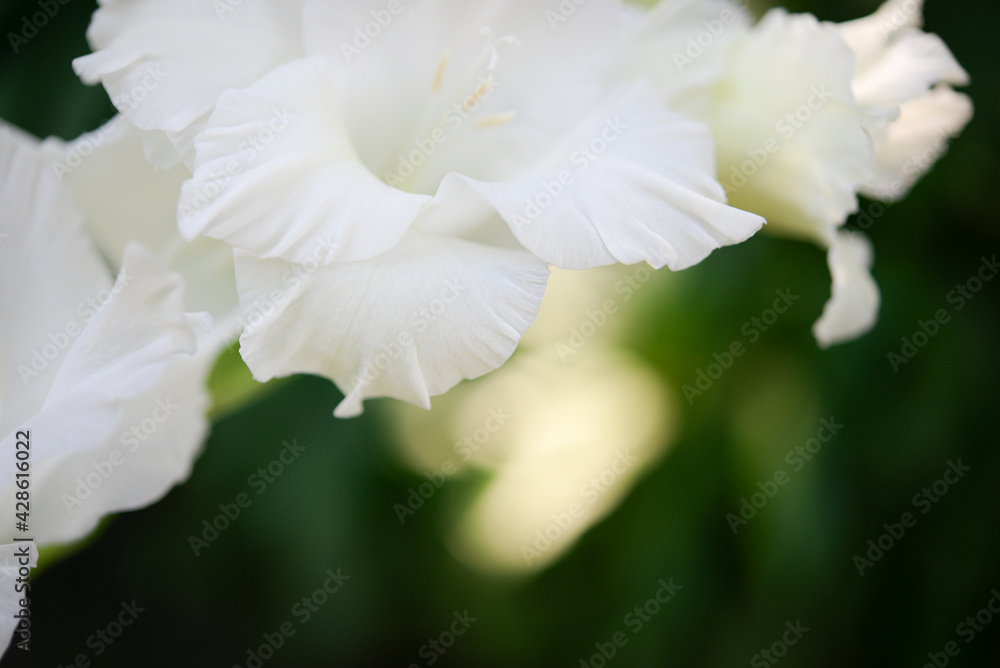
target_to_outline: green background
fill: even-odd
[[[830,291],[825,259],[820,249],[763,235],[718,253],[674,279],[681,288],[662,309],[651,303],[631,345],[678,389],[737,338],[744,322],[770,305],[775,289],[789,287],[803,298],[706,393],[685,410],[676,444],[608,519],[588,532],[568,556],[534,577],[511,579],[483,576],[459,564],[442,545],[442,530],[467,491],[460,482],[447,485],[402,527],[392,509],[420,479],[396,463],[386,405],[375,401],[362,418],[338,422],[329,415],[340,396],[331,383],[313,377],[287,380],[239,412],[219,419],[190,480],[152,507],[115,518],[92,544],[45,570],[33,585],[34,642],[31,657],[10,649],[2,666],[57,666],[85,652],[96,666],[244,666],[247,649],[289,620],[298,628],[266,666],[427,666],[419,648],[448,628],[454,612],[467,611],[478,619],[435,666],[579,666],[620,630],[629,638],[608,666],[740,666],[779,639],[788,621],[810,629],[780,662],[787,666],[921,666],[950,640],[961,646],[953,666],[996,666],[1000,657],[1000,615],[968,644],[956,635],[956,624],[983,608],[1000,582],[1000,454],[997,435],[998,281],[990,282],[962,311],[954,313],[945,296],[999,249],[997,214],[997,3],[964,1],[929,3],[926,26],[942,36],[971,75],[976,117],[943,160],[906,200],[890,207],[869,228],[884,305],[875,331],[855,342],[820,352],[809,332]],[[83,35],[95,2],[72,0],[15,56],[5,38],[0,53],[0,116],[36,134],[71,138],[114,113],[101,89],[81,86],[69,66],[72,57],[89,52]],[[193,556],[187,537],[247,488],[246,477],[276,457],[283,441],[294,438],[308,449],[199,557]],[[735,536],[724,518],[784,464],[784,454],[816,433],[820,418],[832,416],[845,427]],[[972,469],[861,578],[852,558],[913,507],[912,498],[959,459]],[[952,320],[897,374],[886,357],[941,307],[952,311]],[[339,567],[351,580],[301,627],[291,607]],[[86,640],[132,600],[145,609],[121,637],[97,658]],[[637,633],[623,623],[625,615],[654,595],[661,577],[684,588]],[[872,12],[876,2],[794,2],[789,8],[840,21]],[[4,36],[37,8],[35,2],[4,0],[0,13]]]

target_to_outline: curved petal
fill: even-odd
[[[102,432],[113,428],[120,410],[119,401],[153,384],[163,372],[171,356],[177,353],[193,353],[196,348],[196,330],[204,331],[209,321],[207,314],[189,316],[184,313],[183,282],[179,276],[168,272],[162,264],[139,245],[129,245],[118,278],[103,299],[89,303],[82,312],[89,320],[66,355],[41,410],[35,417],[39,438],[35,453],[41,456],[60,455],[73,451],[80,442],[100,440]]]
[[[179,355],[173,357],[155,384],[134,395],[120,399],[121,415],[110,434],[90,447],[39,462],[33,473],[33,483],[32,524],[36,539],[42,544],[71,542],[90,533],[104,515],[144,507],[158,500],[172,487],[187,478],[209,430],[205,416],[210,401],[205,383],[215,357],[200,350],[195,356]]]
[[[181,353],[193,353],[196,345],[196,328],[203,329],[207,318],[184,315],[182,281],[177,275],[168,273],[159,261],[137,245],[128,247],[119,277],[112,289],[100,297],[104,302],[88,302],[83,313],[89,320],[66,354],[43,405],[37,413],[14,416],[18,429],[31,429],[33,459],[36,463],[34,486],[42,497],[42,490],[51,491],[41,509],[50,509],[62,502],[58,492],[45,486],[50,476],[89,475],[92,467],[75,468],[82,462],[99,461],[102,450],[117,433],[130,406],[140,405],[145,392],[161,396],[164,375]],[[130,474],[123,475],[98,497],[120,488],[130,488],[135,492],[125,505],[98,503],[75,519],[65,509],[33,515],[34,537],[43,542],[77,539],[92,528],[103,514],[148,503],[164,490],[150,482],[169,474],[167,470],[145,478],[136,466]],[[197,449],[205,432],[201,411],[207,401],[200,386],[206,376],[185,372],[187,400],[200,395],[197,429],[183,433],[186,440],[170,444],[177,449]],[[13,460],[0,463],[0,478],[6,491],[0,497],[0,509],[4,514],[0,527],[13,522]],[[2,446],[13,451],[14,431],[4,436]],[[209,355],[201,361],[206,373],[214,356]]]
[[[372,175],[359,161],[341,122],[341,104],[324,58],[308,58],[284,65],[245,90],[230,90],[221,97],[207,129],[197,139],[197,158],[193,178],[184,185],[179,209],[181,232],[189,239],[201,232],[261,258],[280,258],[292,262],[317,261],[321,262],[366,260],[388,249],[402,237],[429,197],[397,191]]]
[[[205,2],[198,0],[102,0],[88,30],[88,39],[95,52],[74,60],[74,69],[86,83],[102,82],[116,107],[141,129],[181,133],[198,118],[210,111],[223,90],[246,86],[275,67],[301,55],[301,0],[243,0],[239,3]],[[183,156],[190,147],[177,140],[177,150]]]
[[[726,75],[730,51],[736,39],[748,30],[752,18],[743,3],[737,4],[729,0],[662,0],[647,11],[631,5],[626,6],[620,52],[612,75],[615,80],[624,81],[647,75],[668,107],[697,119],[707,118],[711,107],[711,88]]]
[[[388,252],[365,262],[297,266],[277,259],[259,259],[238,252],[235,260],[246,329],[241,339],[241,353],[258,381],[299,372],[315,373],[332,379],[347,395],[334,414],[346,418],[360,414],[365,397],[390,396],[429,408],[429,397],[444,392],[463,379],[476,377],[495,369],[509,357],[536,314],[549,273],[543,264],[527,252],[493,248],[446,237],[426,235],[413,231]]]
[[[870,242],[863,235],[847,232],[839,232],[828,253],[828,262],[833,281],[831,297],[825,306],[822,316],[813,326],[813,333],[822,348],[852,340],[868,332],[877,320],[880,303],[880,291],[870,273],[873,260],[873,252]]]
[[[0,311],[3,315],[0,325],[0,436],[20,427],[15,422],[41,408],[69,347],[86,324],[84,309],[111,286],[111,277],[99,254],[83,231],[83,218],[71,196],[61,185],[35,140],[0,124]]]
[[[876,173],[860,191],[867,196],[884,201],[896,201],[903,198],[914,184],[926,173],[947,150],[950,140],[961,132],[973,116],[973,105],[968,96],[955,92],[946,85],[939,85],[928,94],[903,103],[900,107],[898,117],[888,124],[876,138]]]
[[[197,330],[204,327],[207,317],[184,314],[183,281],[139,245],[127,245],[117,281],[112,286],[108,269],[82,229],[81,214],[57,176],[67,176],[56,167],[65,154],[57,141],[44,146],[0,128],[0,175],[3,188],[0,246],[0,290],[9,291],[0,301],[4,326],[0,342],[0,407],[0,448],[13,453],[18,430],[30,430],[33,490],[32,535],[41,542],[78,540],[105,514],[150,503],[187,472],[207,427],[203,414],[207,399],[203,383],[216,351],[208,350],[196,359],[184,354],[194,352]],[[117,441],[124,420],[137,419],[143,438],[162,441],[154,450],[175,453],[171,466],[162,456],[146,457],[151,464],[143,468],[141,452],[129,473],[107,479],[113,467],[102,457]],[[164,397],[166,392],[179,394],[193,407],[170,426],[149,431],[144,420],[151,397]],[[0,531],[14,532],[14,459],[0,459]],[[98,478],[84,492],[96,501],[75,517],[60,505],[63,488],[53,480],[78,482],[96,473]]]
[[[875,142],[876,174],[863,186],[862,193],[888,202],[900,199],[943,153],[949,139],[958,134],[972,117],[972,103],[967,97],[953,92],[949,85],[966,85],[969,78],[942,40],[936,35],[923,33],[919,28],[922,23],[922,0],[889,0],[870,16],[839,25],[841,33],[858,58],[853,88],[860,104],[867,107],[868,129]]]
[[[769,221],[768,230],[829,244],[834,230],[857,208],[856,190],[872,175],[873,147],[851,90],[855,59],[834,25],[821,23],[810,15],[789,15],[783,10],[772,10],[735,45],[726,79],[718,86],[711,124],[717,143],[719,175],[733,205],[762,215]]]
[[[857,56],[857,65],[853,85],[853,89],[859,103],[864,106],[894,106],[924,94],[933,86],[939,83],[966,85],[970,79],[939,36],[922,32],[919,28],[922,22],[922,0],[888,0],[873,15],[838,25],[844,40]]]
[[[653,94],[640,85],[610,105],[596,110],[544,167],[506,182],[482,182],[456,175],[447,178],[461,178],[499,212],[521,243],[542,259],[561,268],[580,269],[616,263],[632,264],[644,261],[657,268],[665,265],[677,271],[702,261],[713,249],[745,240],[764,224],[759,216],[726,206],[724,193],[715,178],[711,136],[706,126],[665,110]]]
[[[178,230],[176,212],[182,185],[191,173],[181,165],[168,170],[155,169],[143,159],[142,132],[118,116],[98,130],[68,143],[49,139],[43,145],[54,157],[57,172],[69,188],[85,217],[87,230],[111,266],[116,270],[129,242],[136,242],[153,251],[171,270],[179,273],[185,279],[185,310],[192,312],[208,311],[212,316],[215,330],[230,332],[237,326],[239,315],[231,247],[216,240],[201,237],[189,242],[182,239]]]

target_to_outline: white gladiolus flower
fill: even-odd
[[[880,302],[878,290],[870,274],[872,251],[866,238],[838,231],[858,206],[857,193],[895,201],[939,158],[947,139],[960,131],[971,115],[971,103],[946,85],[967,83],[967,77],[939,38],[919,31],[922,3],[915,0],[892,0],[870,17],[839,25],[821,22],[810,15],[791,15],[779,8],[771,11],[753,28],[745,11],[737,3],[666,0],[650,11],[624,21],[626,35],[634,46],[621,56],[617,77],[646,70],[666,103],[710,124],[715,138],[719,175],[733,205],[765,216],[769,231],[811,241],[826,249],[834,283],[831,299],[813,330],[822,347],[856,338],[874,326]]]
[[[2,186],[0,229],[0,284],[3,327],[0,340],[0,434],[7,457],[0,460],[0,526],[7,536],[18,535],[14,526],[14,442],[19,432],[30,432],[30,514],[27,533],[41,545],[75,541],[90,532],[105,514],[146,506],[163,496],[171,486],[186,478],[207,431],[205,378],[219,348],[203,333],[211,322],[208,314],[188,314],[182,277],[168,269],[161,259],[135,242],[107,247],[122,252],[116,281],[86,231],[82,209],[56,175],[64,149],[74,149],[51,142],[44,147],[16,130],[0,127],[0,182]],[[138,200],[147,211],[154,202],[155,189],[132,177]],[[114,190],[125,183],[109,181],[95,200],[115,200]],[[81,165],[72,178],[81,178],[97,165]],[[116,150],[112,140],[91,156],[97,162],[99,152]],[[131,220],[144,222],[141,212]],[[133,147],[141,159],[138,140]]]
[[[114,100],[141,84],[144,68],[161,66],[164,86],[122,113],[145,131],[165,132],[183,157],[194,147],[193,176],[185,185],[179,210],[181,230],[189,239],[204,233],[236,248],[236,275],[246,327],[240,351],[258,380],[304,371],[332,378],[347,395],[336,415],[357,415],[366,397],[393,396],[422,406],[461,380],[484,374],[506,361],[536,314],[547,281],[547,264],[576,269],[623,262],[681,269],[697,263],[715,248],[744,240],[760,228],[761,218],[723,205],[708,128],[665,108],[643,84],[607,86],[605,73],[617,51],[619,3],[593,0],[568,16],[539,12],[536,3],[462,3],[452,0],[386,6],[380,2],[307,1],[300,17],[296,3],[286,5],[282,21],[271,22],[272,4],[247,2],[222,20],[242,23],[209,32],[207,10],[187,11],[187,4],[141,0],[135,3],[104,2],[89,33],[97,52],[76,62],[86,81],[102,80]],[[242,63],[249,36],[258,36],[264,50]],[[219,59],[226,48],[236,56]]]

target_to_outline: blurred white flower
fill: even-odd
[[[501,461],[489,468],[491,476],[459,518],[450,541],[453,552],[464,561],[480,569],[513,573],[539,571],[566,553],[585,532],[617,508],[645,472],[658,461],[674,437],[677,405],[655,373],[623,351],[594,348],[566,362],[550,354],[525,353],[466,396],[466,413],[501,403],[510,416],[508,425],[494,436],[491,446],[502,453]]]
[[[447,479],[475,474],[481,478],[470,495],[460,494],[461,504],[447,530],[449,547],[458,558],[477,570],[509,574],[532,573],[548,567],[573,547],[583,534],[616,509],[640,479],[657,463],[672,441],[680,420],[676,399],[654,369],[625,350],[620,343],[635,315],[662,296],[663,279],[653,288],[651,271],[642,267],[602,267],[585,271],[554,270],[541,310],[514,359],[491,375],[453,389],[428,412],[396,404],[397,445],[406,464],[439,486]],[[419,500],[407,498],[407,505],[394,508],[403,522]],[[639,289],[648,299],[636,299]]]
[[[710,124],[715,138],[719,175],[733,205],[764,216],[771,232],[812,241],[826,249],[834,283],[831,299],[813,330],[822,347],[849,340],[866,332],[876,323],[880,297],[870,273],[872,252],[867,239],[838,231],[858,206],[857,193],[896,200],[939,158],[947,139],[957,133],[971,117],[971,103],[944,84],[966,84],[967,77],[938,37],[919,31],[922,3],[915,0],[892,0],[870,17],[839,25],[818,21],[815,17],[774,8],[751,28],[748,14],[737,3],[668,0],[637,18],[633,14],[623,24],[634,45],[619,58],[618,77],[646,70],[666,103]]]
[[[122,148],[113,138],[69,176],[58,168],[76,147],[52,141],[44,145],[5,125],[0,128],[1,239],[0,308],[3,312],[0,348],[0,434],[7,457],[0,460],[0,530],[14,536],[14,440],[18,431],[30,431],[30,535],[41,545],[72,542],[88,534],[105,514],[146,506],[163,496],[170,487],[186,478],[207,431],[205,379],[221,343],[211,341],[209,314],[189,314],[182,277],[166,268],[164,260],[174,249],[162,248],[160,258],[136,242],[117,242],[110,233],[103,238],[120,266],[116,281],[85,228],[84,216],[101,212],[80,206],[56,174],[85,182],[89,170],[100,170],[98,153]],[[91,193],[94,202],[127,204],[117,188],[134,186],[132,218],[123,210],[109,224],[147,222],[156,206],[155,185],[141,182],[140,171],[120,180],[124,173],[109,172],[99,192]],[[123,170],[131,163],[114,160]],[[133,147],[142,160],[138,140]]]
[[[272,21],[273,5],[247,2],[223,18],[221,30],[212,30],[207,8],[144,0],[132,3],[105,2],[89,32],[96,53],[76,61],[86,81],[102,80],[113,99],[142,84],[146,67],[161,67],[164,82],[139,106],[121,111],[143,130],[165,132],[183,157],[195,152],[179,211],[181,229],[189,237],[204,233],[236,247],[236,273],[245,322],[241,352],[258,380],[304,371],[332,378],[347,395],[336,415],[357,415],[366,397],[391,396],[428,407],[430,396],[498,367],[509,357],[536,313],[547,279],[547,263],[574,269],[624,262],[680,269],[696,263],[717,247],[745,240],[760,227],[761,218],[723,205],[708,128],[664,108],[642,84],[608,86],[605,74],[617,51],[619,3],[596,0],[580,6],[569,21],[548,22],[533,2],[469,3],[441,0],[388,9],[376,0],[350,3],[308,0],[300,16],[298,3],[282,7],[282,20]],[[260,53],[240,61],[256,38],[264,45]]]

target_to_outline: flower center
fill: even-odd
[[[482,109],[500,86],[494,74],[500,60],[499,47],[519,44],[514,36],[495,37],[491,28],[485,27],[478,32],[487,41],[463,75],[450,82],[449,72],[454,69],[452,48],[447,48],[437,62],[429,82],[430,102],[424,106],[415,125],[415,138],[404,153],[393,159],[391,167],[383,171],[382,178],[388,184],[402,190],[432,194],[445,173],[444,164],[448,162],[446,147],[456,135],[466,134],[471,130],[484,130],[504,126],[517,115],[513,109],[483,115]]]

